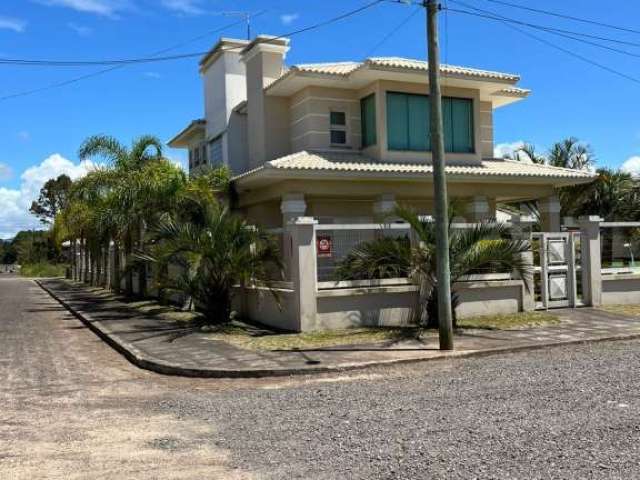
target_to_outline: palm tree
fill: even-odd
[[[414,212],[406,208],[397,208],[396,215],[410,225],[416,237],[416,244],[409,249],[401,245],[407,240],[399,240],[400,244],[392,248],[384,249],[390,240],[385,238],[362,244],[340,262],[337,272],[342,280],[379,278],[380,273],[388,272],[394,275],[409,269],[411,277],[420,285],[420,303],[422,310],[419,323],[430,328],[437,328],[438,324],[436,257],[435,227],[433,222],[425,222]],[[452,305],[455,326],[455,308],[458,304],[458,296],[456,292],[455,284],[468,274],[501,271],[515,272],[523,278],[526,286],[530,288],[532,270],[524,255],[531,248],[528,241],[510,239],[506,225],[499,223],[481,223],[469,228],[452,228],[452,222],[455,214],[455,207],[450,210],[449,232],[450,240],[450,257],[452,292]]]
[[[552,166],[572,169],[577,170],[585,170],[591,168],[595,162],[595,158],[592,150],[589,145],[582,143],[575,137],[570,137],[554,144],[549,151],[548,160],[548,164]]]
[[[524,161],[525,160],[535,164],[546,164],[546,158],[542,155],[538,154],[534,145],[530,143],[524,143],[521,147],[517,149],[514,155],[516,160]]]
[[[148,164],[161,161],[163,147],[161,141],[157,137],[146,135],[135,139],[129,149],[111,136],[98,135],[87,138],[78,151],[81,160],[98,157],[107,160],[112,168],[111,173],[115,179],[112,185],[113,189],[109,212],[118,231],[115,237],[121,241],[125,254],[126,272],[125,289],[128,296],[133,294],[133,259],[134,245],[143,248],[144,238],[145,219],[150,210],[140,203],[141,198],[149,199],[138,195],[145,189],[141,188],[144,178],[140,175]],[[138,273],[140,284],[140,294],[144,296],[146,289],[146,264],[138,264]]]
[[[153,241],[148,248],[148,253],[138,253],[140,259],[157,263],[157,282],[166,288],[181,292],[194,301],[196,306],[204,312],[206,322],[210,324],[226,323],[230,318],[232,301],[236,286],[262,282],[271,293],[275,294],[270,281],[274,272],[279,272],[281,279],[282,265],[277,246],[271,237],[258,228],[248,225],[244,219],[231,213],[228,208],[217,201],[206,198],[189,197],[184,201],[191,204],[188,214],[166,214],[150,231]],[[171,278],[163,274],[170,264],[181,266],[181,273]]]
[[[614,170],[607,168],[601,168],[596,171],[597,175],[595,181],[588,185],[567,189],[567,196],[572,199],[570,203],[566,201],[569,207],[569,213],[574,216],[589,215],[598,215],[608,221],[637,220],[640,216],[638,208],[640,197],[640,187],[629,173]]]

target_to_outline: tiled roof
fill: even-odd
[[[394,174],[433,174],[432,164],[413,163],[379,162],[360,154],[336,152],[312,152],[303,151],[267,162],[263,166],[236,177],[240,178],[257,173],[262,170],[311,171],[338,172],[389,173],[392,179]],[[516,177],[588,180],[594,177],[593,173],[562,168],[503,159],[484,159],[476,164],[471,162],[448,164],[445,169],[447,174],[454,176]]]
[[[422,60],[410,59],[398,57],[375,57],[366,59],[364,62],[349,62],[327,63],[303,64],[292,66],[288,71],[294,71],[332,75],[341,75],[345,76],[350,74],[358,69],[366,67],[375,68],[404,69],[409,70],[428,71],[428,62]],[[519,75],[451,65],[441,65],[440,69],[443,74],[455,75],[516,82],[520,79]]]

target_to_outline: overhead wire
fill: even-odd
[[[114,65],[109,68],[45,86],[33,89],[6,95],[0,97],[0,101],[4,101],[10,99],[29,95],[79,82],[135,63],[149,63],[152,61],[163,61],[157,56],[178,47],[171,47],[149,57],[142,59],[127,59],[113,60],[109,61],[108,65]],[[257,43],[270,43],[282,39],[310,31],[343,20],[373,7],[388,0],[375,0],[355,9],[315,24],[274,37],[270,37],[263,39],[258,39]],[[172,60],[197,56],[201,56],[209,52],[199,52],[193,53],[171,56]],[[207,33],[209,35],[230,28],[244,22],[244,19]],[[98,65],[105,64],[97,61],[91,61],[90,65]],[[237,47],[221,48],[221,51],[236,49]],[[402,0],[390,0],[394,3],[402,3]]]
[[[568,49],[560,46],[552,42],[525,30],[511,23],[508,18],[494,12],[474,7],[459,0],[449,0],[453,3],[459,4],[472,9],[484,15],[488,14],[498,18],[495,19],[506,26],[526,36],[557,50],[591,65],[613,74],[631,81],[640,84],[640,78],[638,78],[593,60],[585,56]],[[482,15],[477,15],[473,15],[482,18]]]

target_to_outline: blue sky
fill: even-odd
[[[202,88],[195,59],[168,62],[131,66],[67,86],[0,102],[0,238],[34,223],[24,209],[47,176],[64,170],[79,176],[86,168],[79,166],[76,154],[80,142],[90,134],[109,133],[126,142],[140,134],[153,133],[165,141],[192,119],[202,117]],[[521,86],[534,90],[529,99],[496,111],[495,138],[497,145],[529,140],[543,150],[556,140],[572,135],[592,145],[600,164],[617,167],[640,154],[640,85],[577,60],[493,21],[451,12],[441,16],[442,58],[449,63],[519,73],[522,77]],[[219,11],[267,11],[252,21],[255,33],[283,34],[368,3],[363,0],[325,0],[321,2],[289,0],[4,0],[0,5],[0,57],[18,58],[87,59],[142,57],[233,22]],[[351,60],[387,55],[425,58],[424,13],[419,12],[383,44],[379,42],[417,7],[382,2],[374,8],[336,24],[293,37],[287,63]],[[538,0],[534,6],[633,28],[640,15],[639,2],[615,2],[615,8],[603,8],[600,0]],[[64,69],[0,66],[0,97],[45,86],[96,71],[105,67]],[[464,0],[469,4],[522,20],[640,43],[640,36],[516,10],[484,0]],[[540,33],[536,34],[592,60],[640,78],[640,60]],[[217,39],[218,33],[180,48],[171,53],[206,51]],[[243,25],[222,32],[226,36],[245,36]],[[167,151],[172,158],[184,162],[183,152]],[[640,47],[622,46],[628,50],[640,55]],[[449,0],[450,7],[463,8]]]

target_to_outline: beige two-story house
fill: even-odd
[[[173,147],[189,149],[189,169],[194,172],[203,165],[226,165],[232,170],[240,208],[251,220],[268,227],[280,227],[296,216],[313,216],[321,223],[367,223],[389,214],[397,203],[409,204],[424,214],[431,214],[433,200],[427,61],[391,57],[367,59],[363,61],[285,66],[285,58],[291,42],[285,38],[261,36],[249,41],[222,38],[199,63],[204,86],[205,117],[192,122],[168,143]],[[525,99],[531,91],[518,87],[518,75],[447,65],[441,66],[447,174],[449,196],[459,198],[466,206],[465,220],[474,221],[495,216],[497,203],[538,200],[545,231],[559,230],[560,222],[557,188],[592,181],[591,173],[494,158],[493,111]]]

